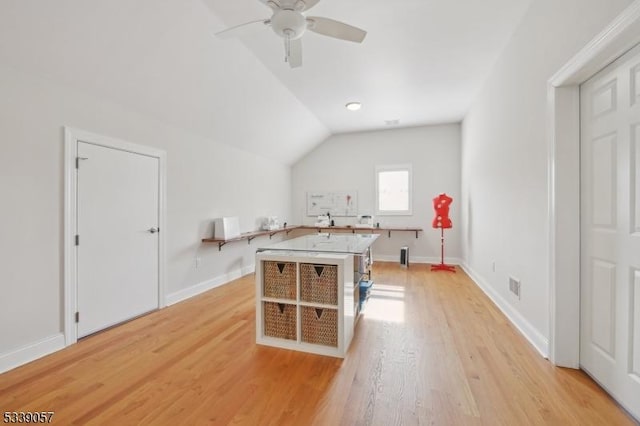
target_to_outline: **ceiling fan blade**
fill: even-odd
[[[367,32],[358,28],[344,23],[327,18],[319,17],[307,17],[308,26],[307,29],[314,32],[339,39],[360,43],[364,40]]]
[[[296,68],[302,66],[302,43],[301,39],[290,40],[287,49],[287,40],[285,40],[285,48],[287,51],[287,61],[291,68]]]
[[[270,19],[262,19],[249,22],[228,28],[215,34],[218,37],[222,39],[226,39],[238,37],[254,33],[262,28],[266,26],[270,23]]]

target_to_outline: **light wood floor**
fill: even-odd
[[[247,425],[405,425],[422,424],[445,425],[627,425],[635,423],[593,381],[580,371],[555,368],[537,353],[464,273],[429,272],[427,265],[414,265],[405,270],[394,264],[375,263],[374,276],[377,290],[357,328],[357,333],[347,358],[343,360],[255,345],[254,284],[252,275],[184,302],[82,340],[74,346],[0,376],[0,411],[54,411],[53,424],[162,425],[238,424]]]

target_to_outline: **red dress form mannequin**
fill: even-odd
[[[444,229],[452,228],[452,222],[449,216],[449,206],[454,200],[444,192],[433,199],[433,204],[435,212],[435,216],[432,223],[433,228],[437,228],[441,229],[441,263],[430,267],[432,271],[442,270],[451,272],[455,272],[455,267],[444,264]]]
[[[452,203],[453,199],[444,193],[439,195],[433,199],[433,203],[436,215],[435,216],[432,224],[433,228],[452,228],[452,222],[449,217],[449,205]]]

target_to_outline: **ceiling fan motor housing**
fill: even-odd
[[[279,10],[275,12],[271,19],[271,27],[275,33],[284,38],[288,38],[294,40],[302,37],[307,27],[307,23],[305,17],[299,12],[292,10],[285,9],[283,10]]]

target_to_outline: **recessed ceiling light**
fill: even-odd
[[[356,111],[360,110],[362,106],[360,102],[350,102],[345,105],[345,106],[348,110],[352,111]]]

